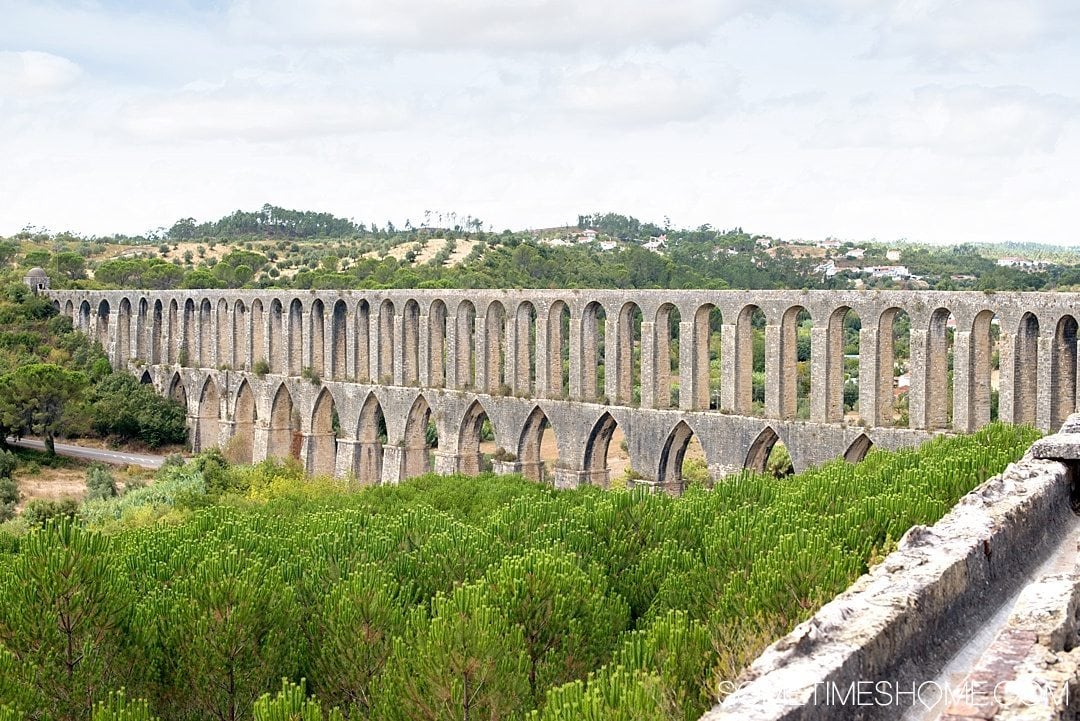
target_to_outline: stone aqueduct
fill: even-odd
[[[714,478],[743,467],[761,467],[778,438],[787,446],[796,470],[840,456],[859,461],[871,445],[893,448],[916,444],[938,431],[971,431],[991,420],[992,353],[999,353],[999,414],[1003,420],[1056,429],[1077,406],[1077,306],[1080,294],[905,291],[622,291],[618,290],[130,291],[48,291],[53,303],[81,329],[100,341],[117,368],[124,367],[187,405],[194,449],[225,445],[241,461],[294,454],[313,472],[355,476],[362,482],[396,482],[432,469],[441,472],[477,473],[482,421],[489,418],[496,444],[510,453],[496,468],[541,478],[540,438],[550,426],[559,452],[552,479],[558,487],[608,483],[607,455],[616,427],[625,435],[631,467],[648,482],[679,490],[684,453],[696,435]],[[910,383],[907,427],[896,427],[893,323],[901,312],[910,320]],[[859,317],[858,419],[843,416],[844,319],[849,312]],[[809,315],[811,326],[809,418],[798,419],[796,325]],[[765,399],[763,416],[752,413],[753,318],[764,315]],[[719,393],[709,386],[710,338],[721,347]],[[428,421],[433,421],[440,441],[432,454],[428,442]],[[677,366],[679,393],[672,392]]]

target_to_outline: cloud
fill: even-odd
[[[441,0],[313,0],[300,4],[286,0],[236,0],[226,12],[233,34],[275,42],[334,43],[362,43],[382,47],[431,50],[468,49],[486,52],[577,50],[645,45],[667,47],[707,39],[718,25],[754,7],[750,0],[670,0],[664,3],[629,3],[622,0],[459,0],[447,3]]]
[[[924,149],[945,155],[978,156],[1010,156],[1053,153],[1067,128],[1080,118],[1080,101],[1058,95],[1041,94],[1028,87],[1010,86],[987,87],[975,85],[948,87],[934,84],[915,89],[908,98],[897,100],[868,97],[856,99],[841,117],[833,117],[819,124],[813,136],[814,144],[826,147],[864,147]]]
[[[78,65],[65,58],[45,52],[33,51],[0,51],[0,97],[10,96],[22,98],[44,96],[66,89],[78,80],[83,73]]]
[[[121,128],[139,139],[164,142],[195,140],[235,139],[257,141],[290,140],[321,136],[340,136],[396,129],[408,122],[409,114],[404,104],[390,102],[377,97],[342,96],[336,97],[301,97],[280,92],[258,94],[249,90],[239,92],[227,85],[210,91],[192,90],[131,101],[121,112]]]
[[[705,115],[714,107],[714,95],[705,84],[684,72],[656,64],[625,63],[605,65],[569,74],[562,81],[557,91],[558,105],[573,116],[602,121],[606,124],[625,126],[650,125],[675,121],[693,121]]]

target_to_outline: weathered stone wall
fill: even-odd
[[[495,291],[395,290],[391,291],[50,291],[54,302],[77,326],[101,341],[116,365],[144,371],[167,393],[180,377],[198,446],[229,443],[235,430],[230,393],[246,378],[260,411],[268,414],[283,383],[302,418],[294,424],[278,418],[268,430],[275,451],[289,433],[319,437],[305,459],[313,465],[328,448],[325,406],[315,429],[315,400],[299,376],[318,377],[334,402],[331,410],[353,416],[373,389],[385,416],[404,417],[384,399],[424,399],[453,448],[439,450],[443,468],[471,466],[455,456],[474,453],[461,422],[474,401],[480,402],[504,448],[532,451],[532,434],[550,424],[559,438],[561,483],[603,482],[606,440],[617,425],[627,435],[633,467],[647,479],[677,488],[681,480],[677,460],[693,435],[699,438],[713,474],[762,463],[775,440],[782,439],[799,469],[840,455],[857,461],[871,444],[892,448],[922,442],[932,431],[976,429],[990,420],[992,333],[1000,332],[1000,417],[1055,428],[1077,405],[1076,294],[810,291],[661,291],[561,290]],[[903,312],[910,320],[909,427],[895,428],[893,324]],[[860,318],[858,423],[843,419],[843,323],[848,312]],[[756,310],[763,314],[766,346],[764,419],[751,416],[752,324]],[[798,418],[796,326],[803,311],[811,320],[809,420]],[[710,385],[710,335],[718,333],[721,349],[719,389]],[[338,437],[343,448],[360,437],[359,431]],[[378,471],[391,480],[396,460]],[[212,390],[196,379],[215,378]],[[369,442],[363,454],[379,453]],[[677,363],[670,361],[677,337]],[[271,421],[259,414],[257,428]]]
[[[898,719],[913,699],[896,700],[898,690],[909,691],[934,678],[947,659],[963,645],[1077,524],[1071,505],[1075,499],[1076,479],[1073,463],[1039,458],[1035,455],[1059,454],[1065,445],[1059,435],[1042,440],[1021,460],[964,497],[955,508],[932,527],[914,526],[901,540],[897,550],[796,629],[764,652],[734,684],[738,689],[704,717],[702,721],[811,721],[839,719]],[[1075,634],[1075,604],[1066,599],[1061,628],[1047,636],[1047,643],[1065,648],[1064,638]],[[982,719],[994,718],[976,711],[971,716]],[[1034,625],[1045,630],[1048,624],[1044,621]],[[887,700],[882,688],[894,696]]]

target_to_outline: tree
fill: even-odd
[[[48,455],[55,455],[54,437],[62,429],[66,408],[82,399],[88,384],[87,376],[83,372],[69,371],[54,364],[37,363],[23,366],[0,377],[0,425],[17,437],[29,434],[42,435]]]

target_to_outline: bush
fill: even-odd
[[[15,516],[15,509],[20,497],[19,489],[15,480],[9,476],[0,476],[0,522],[8,521]]]
[[[28,502],[22,511],[22,516],[28,525],[33,526],[44,527],[49,520],[55,518],[66,518],[71,519],[75,518],[79,511],[79,503],[77,499],[69,497],[58,500],[42,499],[34,499]]]
[[[140,440],[152,449],[164,445],[185,443],[187,438],[186,409],[181,403],[158,395],[150,385],[140,383],[135,377],[126,373],[108,374],[96,384],[92,392],[91,407],[94,431],[104,436],[116,436],[125,440]]]
[[[118,496],[115,480],[109,470],[103,464],[95,463],[89,467],[86,474],[87,500],[112,498]]]

